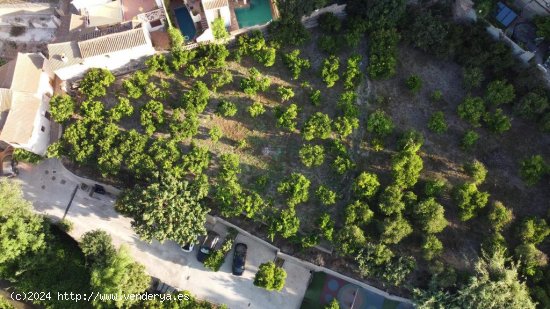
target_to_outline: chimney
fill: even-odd
[[[65,63],[68,61],[67,56],[66,58],[65,53],[63,53],[59,56],[61,57],[61,61]]]

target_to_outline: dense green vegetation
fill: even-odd
[[[116,86],[106,72],[91,71],[85,80],[106,79],[100,83],[81,82],[80,97],[58,100],[58,119],[67,123],[62,140],[51,147],[50,155],[66,156],[80,166],[95,168],[104,176],[127,187],[116,208],[134,218],[133,225],[143,239],[172,239],[182,244],[203,233],[204,217],[208,211],[256,228],[257,233],[307,259],[319,253],[310,248],[318,245],[332,249],[339,259],[331,264],[383,285],[399,286],[404,295],[414,287],[423,288],[419,298],[427,308],[500,304],[516,297],[530,307],[529,295],[541,303],[548,299],[549,268],[546,264],[548,211],[540,204],[548,198],[545,188],[549,171],[544,131],[549,128],[548,91],[536,79],[534,70],[517,65],[505,44],[489,39],[482,24],[453,23],[448,5],[408,6],[402,0],[348,1],[347,18],[342,20],[331,14],[320,15],[319,30],[306,31],[298,19],[325,2],[287,0],[278,2],[283,17],[270,25],[270,39],[255,31],[238,37],[234,49],[221,44],[207,44],[190,51],[179,48],[181,39],[173,38],[172,53],[149,58],[146,69],[136,72]],[[230,240],[207,263],[212,270],[217,270],[231,244]],[[493,293],[496,285],[511,292],[501,299]],[[425,70],[409,60],[418,56]],[[468,263],[478,259],[476,270]]]

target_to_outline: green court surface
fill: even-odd
[[[238,22],[240,28],[251,27],[251,26],[262,25],[272,20],[272,14],[271,9],[270,0],[250,0],[250,6],[246,8],[241,8],[235,9],[235,12]]]

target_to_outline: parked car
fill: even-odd
[[[151,280],[152,281],[149,290],[152,293],[167,294],[171,294],[177,292],[177,289],[163,282],[159,279],[155,277],[152,277]]]
[[[235,246],[234,250],[234,254],[232,268],[232,273],[237,276],[241,276],[244,273],[246,260],[247,252],[247,245],[243,243],[237,243]]]
[[[218,242],[220,238],[219,234],[216,234],[218,233],[209,230],[206,236],[202,242],[199,250],[197,256],[198,261],[202,263],[211,253],[214,248]]]

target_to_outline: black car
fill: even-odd
[[[204,262],[208,255],[210,255],[212,251],[218,242],[220,238],[219,234],[216,233],[212,231],[209,231],[206,236],[202,242],[199,250],[197,256],[198,261],[202,263],[203,262]]]
[[[234,254],[232,268],[232,273],[235,275],[240,276],[244,273],[246,260],[247,252],[247,245],[243,243],[237,243],[235,246],[234,250]]]

